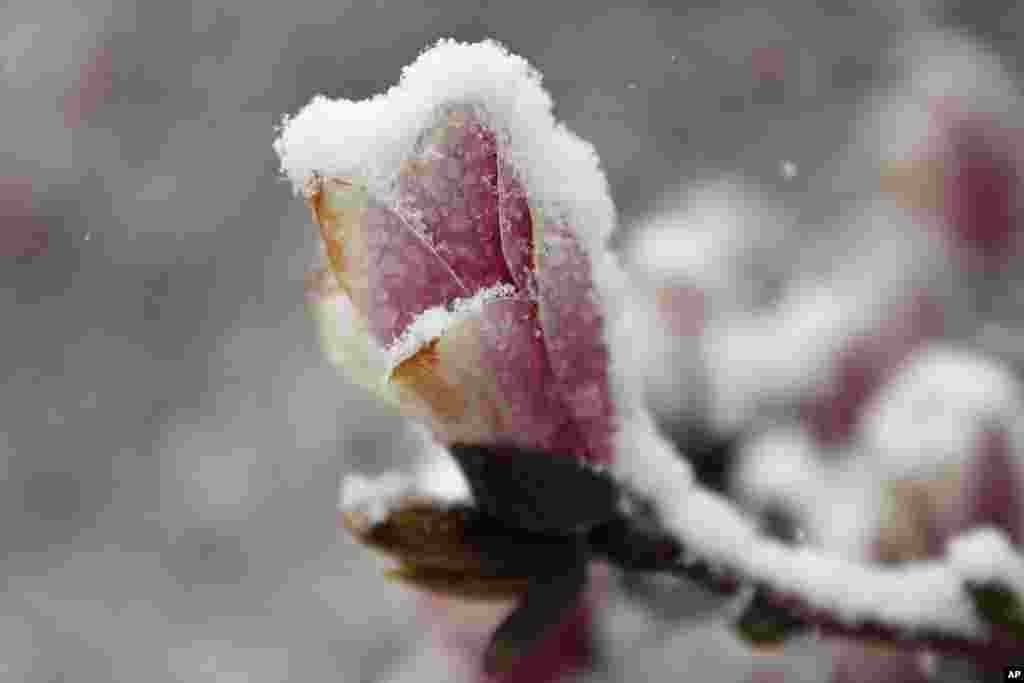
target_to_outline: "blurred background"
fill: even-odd
[[[315,258],[317,235],[306,207],[280,178],[271,144],[282,115],[295,112],[316,93],[359,100],[388,88],[422,49],[441,37],[498,39],[541,70],[560,119],[597,147],[621,216],[615,244],[651,303],[637,334],[636,364],[663,425],[701,466],[702,477],[795,537],[883,561],[933,555],[950,530],[987,520],[1020,536],[1024,523],[1018,489],[982,506],[980,492],[1017,474],[1018,387],[1024,364],[1024,269],[1017,257],[1024,210],[1020,88],[1024,5],[1014,2],[695,2],[618,6],[592,2],[294,2],[78,0],[10,0],[0,8],[0,324],[4,352],[0,358],[0,681],[42,683],[452,680],[416,596],[379,580],[378,565],[336,529],[337,477],[410,464],[417,455],[395,419],[328,365],[303,305],[303,277]],[[753,656],[712,618],[706,600],[683,589],[632,585],[613,590],[599,619],[604,664],[583,680],[808,680],[850,680],[849,652],[821,642],[799,643],[777,657]],[[958,663],[928,661],[895,681],[929,673],[959,681],[974,674]]]

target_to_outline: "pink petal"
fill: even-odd
[[[492,372],[501,417],[500,436],[524,446],[535,447],[557,452],[577,453],[580,446],[579,433],[573,421],[573,416],[561,402],[549,361],[534,303],[523,300],[498,300],[484,307],[480,332],[481,364]]]
[[[968,249],[969,256],[985,264],[1000,265],[1019,244],[1015,244],[1024,221],[1024,209],[1020,197],[1024,179],[1021,168],[1024,161],[1009,134],[990,121],[964,118],[953,123],[948,133],[949,158],[945,180],[945,217],[959,243]]]
[[[39,256],[46,252],[49,242],[49,232],[46,225],[33,216],[33,188],[32,179],[25,177],[0,177],[0,257],[27,258]]]
[[[516,285],[523,291],[528,292],[532,291],[531,278],[534,270],[533,247],[533,229],[530,211],[525,191],[509,164],[503,157],[498,157],[498,181],[501,245],[505,261]]]
[[[598,304],[595,300],[589,260],[569,227],[559,222],[544,220],[542,234],[544,239],[536,248],[536,275],[541,325],[558,392],[577,422],[592,460],[606,463],[611,461],[613,450],[611,441],[613,408],[609,393],[608,354],[603,335],[603,321]]]
[[[440,438],[443,442],[509,440],[524,446],[534,446],[555,452],[584,456],[589,453],[573,414],[562,401],[559,385],[552,371],[537,316],[535,303],[520,299],[501,299],[486,303],[478,314],[466,318],[447,330],[438,340],[399,365],[392,374],[391,382],[401,391],[406,407],[429,415]]]
[[[688,284],[671,285],[660,288],[656,291],[656,305],[661,316],[669,325],[674,334],[683,337],[697,336],[702,333],[707,323],[709,306],[708,297],[705,291],[696,285]]]
[[[589,668],[593,659],[593,646],[590,635],[592,628],[592,610],[586,599],[582,599],[578,607],[570,612],[568,616],[553,634],[540,643],[509,671],[496,676],[481,675],[481,683],[555,683]]]
[[[398,213],[367,197],[362,189],[343,179],[327,178],[319,181],[307,194],[325,243],[330,264],[339,285],[351,299],[355,307],[366,319],[371,332],[384,347],[397,339],[414,318],[428,308],[448,304],[469,294],[457,277],[427,242],[410,227]]]
[[[89,113],[97,108],[110,91],[113,84],[114,69],[110,50],[106,47],[101,47],[94,53],[92,60],[81,65],[78,82],[74,90],[62,100],[65,125],[68,128],[76,128]]]
[[[947,538],[977,526],[991,526],[1004,530],[1012,542],[1017,545],[1024,543],[1024,475],[1014,461],[1008,435],[1004,429],[994,427],[982,433],[976,455],[966,466],[959,494],[951,501],[941,515],[942,530]]]
[[[943,324],[941,310],[926,298],[922,296],[879,330],[874,336],[854,339],[836,361],[835,380],[804,408],[804,415],[820,443],[833,445],[845,442],[859,423],[864,409],[872,398],[904,360],[928,338],[940,332]]]
[[[787,56],[783,47],[766,45],[752,48],[749,61],[754,76],[757,81],[784,81],[787,69]]]
[[[444,124],[425,136],[424,147],[416,158],[405,164],[400,175],[401,203],[414,225],[419,224],[437,252],[471,292],[512,280],[502,255],[498,224],[497,155],[494,131],[485,128],[472,113],[453,112]]]
[[[925,683],[930,680],[922,666],[919,653],[912,651],[895,651],[872,648],[855,643],[843,643],[838,646],[839,652],[835,657],[831,683],[874,683],[883,681],[905,683]]]
[[[593,661],[592,623],[594,595],[585,595],[576,608],[569,611],[564,621],[508,671],[496,676],[490,676],[482,672],[481,656],[496,626],[512,607],[511,603],[465,603],[438,595],[426,595],[421,603],[426,618],[441,622],[442,646],[462,659],[472,670],[480,672],[478,680],[482,683],[554,683],[589,668]]]
[[[422,311],[432,307],[450,304],[456,299],[470,294],[434,250],[392,210],[372,206],[367,213],[367,235],[370,301],[367,310],[371,330],[383,344],[391,344]]]

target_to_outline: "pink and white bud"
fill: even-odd
[[[441,443],[505,441],[609,464],[616,413],[610,396],[609,356],[604,337],[604,310],[593,271],[607,266],[599,257],[613,226],[614,212],[594,150],[554,121],[550,101],[531,66],[493,42],[465,45],[443,40],[404,70],[401,83],[383,95],[359,102],[316,98],[284,126],[276,146],[284,168],[311,208],[323,243],[324,266],[307,283],[307,301],[320,323],[324,348],[352,380],[384,397],[409,416],[425,421]],[[552,681],[589,663],[590,607],[585,599],[553,634],[500,681]],[[461,608],[446,598],[443,602],[452,646],[476,662],[501,613],[486,609],[480,619],[460,618]]]

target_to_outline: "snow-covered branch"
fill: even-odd
[[[1003,596],[1019,607],[1024,591],[1024,559],[1011,547],[1003,533],[990,529],[975,530],[952,540],[943,561],[917,562],[895,567],[864,564],[811,547],[787,545],[765,536],[727,500],[695,485],[685,476],[672,480],[672,471],[678,471],[678,456],[668,448],[649,450],[641,466],[632,458],[619,458],[616,473],[640,492],[650,494],[663,525],[674,534],[682,550],[681,573],[689,566],[689,576],[700,579],[713,591],[732,593],[744,585],[760,589],[763,602],[824,633],[868,640],[886,640],[900,647],[919,647],[942,653],[1005,657],[1022,647],[1020,613],[1010,622],[997,624],[979,606],[979,586],[1001,586],[1017,597]],[[652,485],[652,472],[659,472],[657,486]]]

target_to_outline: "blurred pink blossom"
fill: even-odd
[[[33,183],[30,177],[0,177],[0,256],[17,258],[34,257],[44,254],[49,246],[49,235],[47,227],[33,214]]]
[[[901,161],[883,173],[883,188],[894,193],[928,220],[939,225],[967,268],[979,270],[1001,269],[1020,252],[1022,244],[1021,230],[1024,223],[1024,135],[1020,129],[1008,127],[991,114],[964,110],[963,104],[953,97],[935,98],[929,122],[930,132],[923,147],[915,157]]]
[[[943,211],[945,221],[956,243],[961,246],[971,265],[986,267],[1002,266],[1012,256],[1019,252],[1021,245],[1021,229],[1024,224],[1024,147],[1019,131],[1007,130],[988,117],[977,115],[965,115],[952,118],[945,126],[945,147],[942,151],[946,156]]]
[[[63,99],[62,104],[65,126],[70,129],[78,127],[86,116],[98,106],[107,95],[112,87],[113,71],[111,51],[106,46],[101,46],[92,55],[91,60],[81,64],[78,78],[72,90]]]
[[[910,354],[927,340],[940,334],[942,329],[942,311],[923,293],[895,317],[885,324],[872,336],[853,338],[835,361],[832,380],[815,397],[804,405],[803,414],[811,430],[822,445],[837,445],[847,441],[860,421],[863,410],[879,389]]]
[[[1024,544],[1024,475],[1012,451],[1012,437],[1003,425],[991,425],[980,434],[974,455],[965,465],[957,495],[943,501],[935,522],[940,535],[937,553],[947,540],[957,534],[977,526],[993,526],[1004,530],[1013,544],[1019,546]]]
[[[785,78],[787,66],[787,53],[782,46],[759,46],[751,50],[750,63],[755,79],[760,82],[771,81],[781,81]]]
[[[697,285],[689,284],[663,286],[658,289],[655,295],[657,309],[664,320],[668,322],[670,328],[674,334],[683,337],[693,337],[698,336],[703,332],[709,316],[708,305],[708,297],[705,291]]]
[[[554,683],[568,676],[590,668],[594,663],[593,617],[593,604],[598,597],[597,592],[592,589],[543,642],[538,644],[509,671],[495,674],[480,673],[481,683]],[[447,651],[461,658],[475,668],[481,653],[485,648],[495,625],[510,611],[512,605],[499,603],[467,604],[441,596],[431,595],[423,601],[423,612],[439,624],[441,642]]]
[[[883,526],[876,541],[872,559],[890,562],[903,562],[941,557],[947,542],[959,534],[975,527],[992,526],[1005,531],[1013,544],[1020,546],[1024,536],[1024,476],[1012,458],[1010,436],[1004,427],[993,425],[980,434],[972,457],[952,475],[941,479],[918,479],[901,482],[893,488],[895,505],[891,519]],[[879,648],[851,642],[837,644],[832,683],[864,683],[881,680],[911,683],[930,680],[923,653]]]

